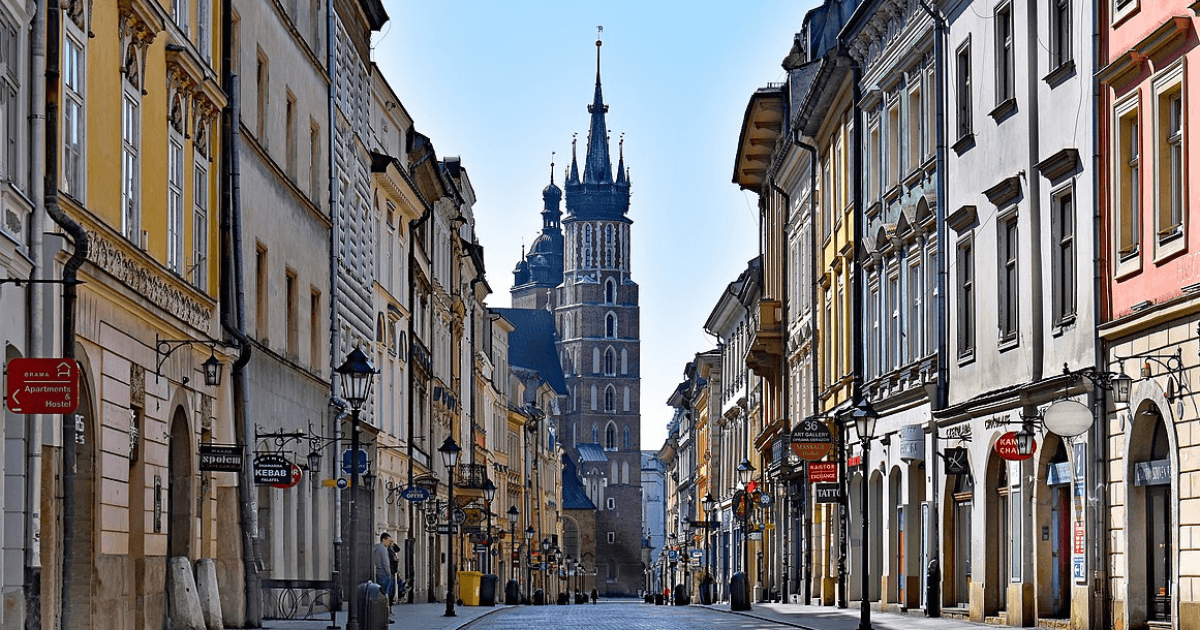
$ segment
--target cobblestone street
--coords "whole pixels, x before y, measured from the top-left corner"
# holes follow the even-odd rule
[[[485,616],[466,626],[463,630],[518,630],[583,628],[598,630],[704,630],[714,628],[749,630],[753,629],[784,628],[791,626],[757,619],[733,615],[698,606],[679,607],[665,606],[649,606],[639,602],[606,603],[601,604],[572,606],[513,607]]]

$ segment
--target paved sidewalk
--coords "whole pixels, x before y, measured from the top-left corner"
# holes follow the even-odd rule
[[[778,603],[754,603],[750,611],[731,611],[728,603],[716,604],[705,607],[728,614],[744,616],[787,624],[794,627],[812,630],[856,630],[859,626],[861,610],[855,601],[851,607],[843,609],[832,606],[818,606]],[[871,627],[883,630],[980,630],[985,625],[959,619],[931,618],[915,614],[889,613],[871,609]]]
[[[458,630],[475,619],[508,607],[500,604],[493,607],[469,606],[455,606],[456,617],[444,617],[445,603],[420,603],[418,604],[397,604],[392,607],[395,622],[389,625],[389,629],[402,630]],[[312,620],[263,620],[263,629],[284,630],[325,630],[330,627],[329,614],[325,613],[321,618]],[[336,614],[336,625],[344,630],[346,625],[346,610]]]

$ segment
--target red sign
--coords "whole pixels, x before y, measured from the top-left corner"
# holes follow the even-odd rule
[[[290,473],[287,481],[279,483],[270,484],[272,487],[284,489],[294,487],[300,481],[301,475],[301,469],[295,464],[291,464],[290,469]]]
[[[1074,531],[1073,554],[1085,554],[1086,539],[1085,524],[1081,521],[1075,521]]]
[[[808,479],[810,483],[821,482],[836,482],[838,478],[837,464],[826,462],[818,463],[814,462],[809,464],[808,471]]]
[[[861,466],[862,462],[862,456],[858,455],[847,457],[847,466],[851,468]]]
[[[1019,454],[1017,446],[1017,433],[1011,431],[1002,435],[997,441],[995,445],[996,452],[1003,458],[1010,461],[1019,461],[1029,459],[1036,450],[1037,445],[1036,440],[1032,440],[1031,448],[1029,454]]]
[[[824,422],[815,418],[802,421],[791,431],[789,439],[792,449],[799,458],[809,461],[821,460],[832,449],[833,437],[832,433]]]
[[[20,358],[11,360],[7,367],[6,407],[13,413],[26,414],[65,414],[74,412],[78,406],[78,391],[79,371],[77,363],[73,359],[59,358]]]

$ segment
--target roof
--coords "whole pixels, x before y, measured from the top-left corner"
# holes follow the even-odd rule
[[[608,458],[600,444],[594,443],[583,443],[577,444],[576,449],[579,454],[580,462],[607,462]]]
[[[513,324],[514,330],[509,336],[509,361],[510,365],[536,371],[559,395],[567,395],[568,391],[555,345],[556,331],[553,316],[550,312],[540,309],[527,309],[498,308],[492,309]]]
[[[564,510],[596,510],[597,506],[588,497],[578,477],[574,463],[564,454],[562,458],[563,465],[562,505]]]

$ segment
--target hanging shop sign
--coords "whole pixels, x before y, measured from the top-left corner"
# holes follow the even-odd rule
[[[295,464],[290,464],[288,478],[282,482],[272,483],[271,486],[276,488],[285,489],[293,487],[300,481],[302,474],[300,468]]]
[[[1063,437],[1073,437],[1085,433],[1091,426],[1093,422],[1093,415],[1091,409],[1078,401],[1070,400],[1060,400],[1051,404],[1045,411],[1043,415],[1043,422],[1048,430]]]
[[[833,435],[824,421],[815,418],[811,418],[802,421],[792,430],[789,441],[793,450],[797,456],[806,461],[814,461],[822,459],[830,452],[833,442]]]
[[[840,484],[834,483],[816,483],[813,488],[815,501],[817,503],[838,503],[841,498]]]
[[[745,521],[749,517],[750,505],[750,496],[745,492],[740,490],[735,493],[733,500],[734,512],[737,519]]]
[[[1036,450],[1037,444],[1035,439],[1029,453],[1021,454],[1018,450],[1017,432],[1011,431],[1002,435],[997,441],[995,445],[996,452],[1004,459],[1011,461],[1021,461],[1031,458]]]
[[[266,485],[285,484],[290,482],[292,464],[284,456],[276,454],[258,454],[254,460],[253,469],[254,481],[256,485]]]
[[[925,435],[923,426],[914,424],[901,427],[899,434],[900,442],[899,447],[900,459],[905,462],[922,461],[925,459]]]
[[[233,472],[240,472],[243,464],[243,450],[241,446],[233,445],[199,444],[199,470],[203,472],[210,471]]]
[[[407,486],[401,493],[401,497],[412,502],[422,502],[428,499],[430,495],[429,491],[427,489],[417,486]]]
[[[953,447],[944,449],[943,457],[944,465],[944,474],[949,475],[969,475],[970,471],[968,449],[963,447]]]
[[[837,464],[832,462],[815,462],[808,465],[808,479],[810,483],[825,482],[836,482],[838,479],[838,473]]]

